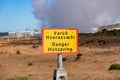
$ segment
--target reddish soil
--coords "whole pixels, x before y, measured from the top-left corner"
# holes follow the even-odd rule
[[[0,80],[6,80],[13,77],[20,76],[25,76],[29,78],[29,80],[53,80],[53,72],[55,68],[56,70],[57,60],[57,55],[55,54],[41,54],[42,48],[41,50],[41,45],[38,46],[40,47],[34,48],[32,47],[33,45],[38,43],[40,44],[40,42],[36,40],[23,39],[21,40],[10,40],[9,42],[6,40],[0,40]],[[120,46],[116,45],[112,46],[108,46],[108,45],[106,46],[79,46],[79,53],[83,54],[82,55],[81,58],[77,61],[75,61],[76,55],[77,54],[64,54],[63,57],[67,57],[67,59],[64,63],[63,61],[63,65],[67,72],[68,76],[68,80],[120,80],[120,71],[118,70],[108,70],[110,65],[113,63],[120,63]],[[32,65],[29,65],[29,63],[32,63]],[[19,53],[15,53],[18,51],[19,51]]]

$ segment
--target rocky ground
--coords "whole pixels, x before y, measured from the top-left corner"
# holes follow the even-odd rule
[[[56,70],[57,64],[57,55],[55,54],[41,54],[42,49],[40,44],[42,43],[38,40],[20,39],[22,40],[13,39],[9,41],[5,40],[0,40],[0,80],[6,80],[17,77],[27,77],[28,79],[29,80],[53,80],[53,72],[55,68]],[[101,43],[100,45],[95,43],[95,44],[88,43],[84,43],[84,41],[80,43],[80,40],[85,39],[83,38],[81,39],[79,39],[79,53],[82,54],[82,55],[79,60],[75,60],[76,56],[76,54],[65,54],[64,53],[63,58],[67,58],[67,60],[63,62],[63,65],[67,72],[68,76],[68,80],[120,80],[120,71],[118,70],[108,70],[110,65],[113,63],[120,63],[120,46],[115,43],[110,44],[112,45],[104,45],[104,43]],[[93,38],[90,40],[94,40]],[[105,42],[105,44],[107,44],[107,42]]]

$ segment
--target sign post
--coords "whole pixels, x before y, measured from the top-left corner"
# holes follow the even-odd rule
[[[63,68],[62,63],[62,54],[58,54],[58,60],[57,65],[57,69],[54,70],[53,79],[54,80],[67,80],[67,73],[65,69]]]
[[[78,52],[78,30],[75,28],[43,28],[42,31],[42,37],[43,53],[46,54],[58,54],[57,69],[54,70],[54,73],[53,80],[67,80],[67,73],[65,69],[63,68],[62,61],[62,54],[70,54],[74,53],[73,54]]]
[[[62,54],[58,54],[58,59],[57,68],[62,68],[63,67],[62,64]]]

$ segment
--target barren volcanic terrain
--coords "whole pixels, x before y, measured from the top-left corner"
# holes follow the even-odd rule
[[[67,72],[68,76],[68,80],[120,80],[120,71],[118,70],[108,70],[111,64],[116,63],[120,63],[120,38],[116,34],[108,36],[107,32],[102,35],[98,33],[95,34],[79,34],[79,54],[83,54],[82,55],[79,60],[75,60],[76,56],[76,54],[65,54],[64,53],[63,58],[66,58],[66,61],[63,62],[63,65]],[[55,54],[41,54],[42,49],[41,46],[41,41],[37,39],[10,39],[10,41],[4,40],[0,40],[0,80],[15,80],[11,78],[20,77],[27,77],[28,80],[53,80],[53,72],[55,68],[56,70],[57,64],[57,55]]]

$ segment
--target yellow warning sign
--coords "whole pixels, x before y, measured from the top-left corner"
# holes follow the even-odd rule
[[[77,53],[78,49],[78,30],[75,28],[43,28],[42,31],[42,41],[43,49],[43,53],[58,53],[56,54],[63,53],[61,54],[67,53],[71,53],[69,54],[73,53]]]

